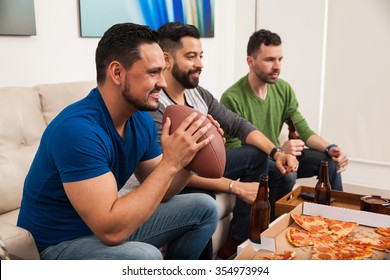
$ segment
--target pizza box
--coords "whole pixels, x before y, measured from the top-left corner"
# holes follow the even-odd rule
[[[290,244],[285,236],[289,227],[300,228],[290,216],[291,212],[301,215],[322,216],[322,217],[345,221],[351,221],[359,223],[359,227],[354,230],[353,234],[360,237],[373,237],[378,235],[374,231],[374,227],[390,227],[390,215],[379,214],[363,211],[317,204],[308,202],[303,202],[294,208],[290,213],[284,214],[272,223],[268,229],[262,233],[261,240],[261,244],[254,244],[248,240],[239,246],[237,251],[238,253],[236,259],[255,259],[261,256],[269,256],[274,252],[283,252],[284,250],[295,251],[296,255],[294,259],[298,259],[305,260],[310,259],[311,253],[311,247],[296,247]],[[372,259],[385,259],[389,257],[389,253],[377,250],[373,250],[373,254]]]
[[[314,187],[304,186],[298,186],[275,203],[275,215],[280,216],[285,213],[287,213],[294,209],[298,205],[305,201],[300,195],[304,193],[314,194]],[[332,194],[331,195],[334,200],[331,204],[331,206],[360,210],[360,199],[366,195],[331,190]]]

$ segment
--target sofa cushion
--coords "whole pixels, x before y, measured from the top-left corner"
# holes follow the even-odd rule
[[[47,124],[51,122],[54,118],[61,111],[67,106],[74,102],[83,98],[89,93],[92,88],[96,87],[96,81],[82,81],[80,82],[59,83],[55,84],[42,84],[33,87],[38,93],[41,99],[43,115]]]
[[[31,233],[24,229],[8,223],[0,221],[0,228],[1,236],[3,240],[7,250],[11,254],[11,258],[13,257],[17,259],[35,260],[40,259],[40,256]]]
[[[3,213],[0,216],[0,221],[1,221],[16,225],[17,223],[18,217],[20,210],[20,208],[19,208]]]
[[[0,199],[0,214],[19,208],[20,204],[24,180],[37,149],[42,134],[46,126],[46,124],[41,112],[41,105],[38,94],[32,88],[18,87],[4,87],[0,89]]]
[[[222,219],[231,214],[233,208],[235,204],[235,200],[236,198],[234,195],[226,193],[217,193],[216,196],[216,200],[218,205],[219,211],[220,219]]]

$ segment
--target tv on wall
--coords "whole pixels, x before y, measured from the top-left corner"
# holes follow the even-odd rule
[[[34,0],[0,0],[0,35],[36,35],[35,15],[34,8]]]
[[[155,30],[164,23],[174,21],[179,21],[183,23],[195,25],[199,30],[202,37],[214,37],[214,0],[102,0],[98,1],[94,0],[79,0],[80,14],[80,29],[82,37],[101,37],[108,28],[117,23],[130,22],[146,25]]]

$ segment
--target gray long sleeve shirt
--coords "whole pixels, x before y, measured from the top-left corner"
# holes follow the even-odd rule
[[[205,115],[210,114],[214,119],[218,121],[225,134],[230,135],[228,136],[239,138],[244,143],[246,143],[246,139],[249,133],[258,129],[250,123],[250,122],[231,111],[223,105],[207,90],[197,85],[197,87],[193,89],[186,89],[184,93],[186,105],[195,109],[196,109]],[[166,107],[170,105],[176,104],[163,89],[160,93],[160,98],[159,100],[160,106],[158,110],[149,112],[154,119],[158,132],[160,142],[161,139],[162,125],[163,115]]]

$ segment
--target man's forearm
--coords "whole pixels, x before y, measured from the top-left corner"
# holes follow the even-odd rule
[[[258,130],[255,130],[248,134],[246,141],[246,143],[256,147],[261,150],[265,153],[269,155],[275,146],[262,132]]]
[[[172,182],[170,186],[166,192],[161,202],[165,202],[169,200],[175,195],[182,191],[184,187],[188,184],[192,176],[192,174],[188,171],[185,169],[183,169],[177,173]]]

